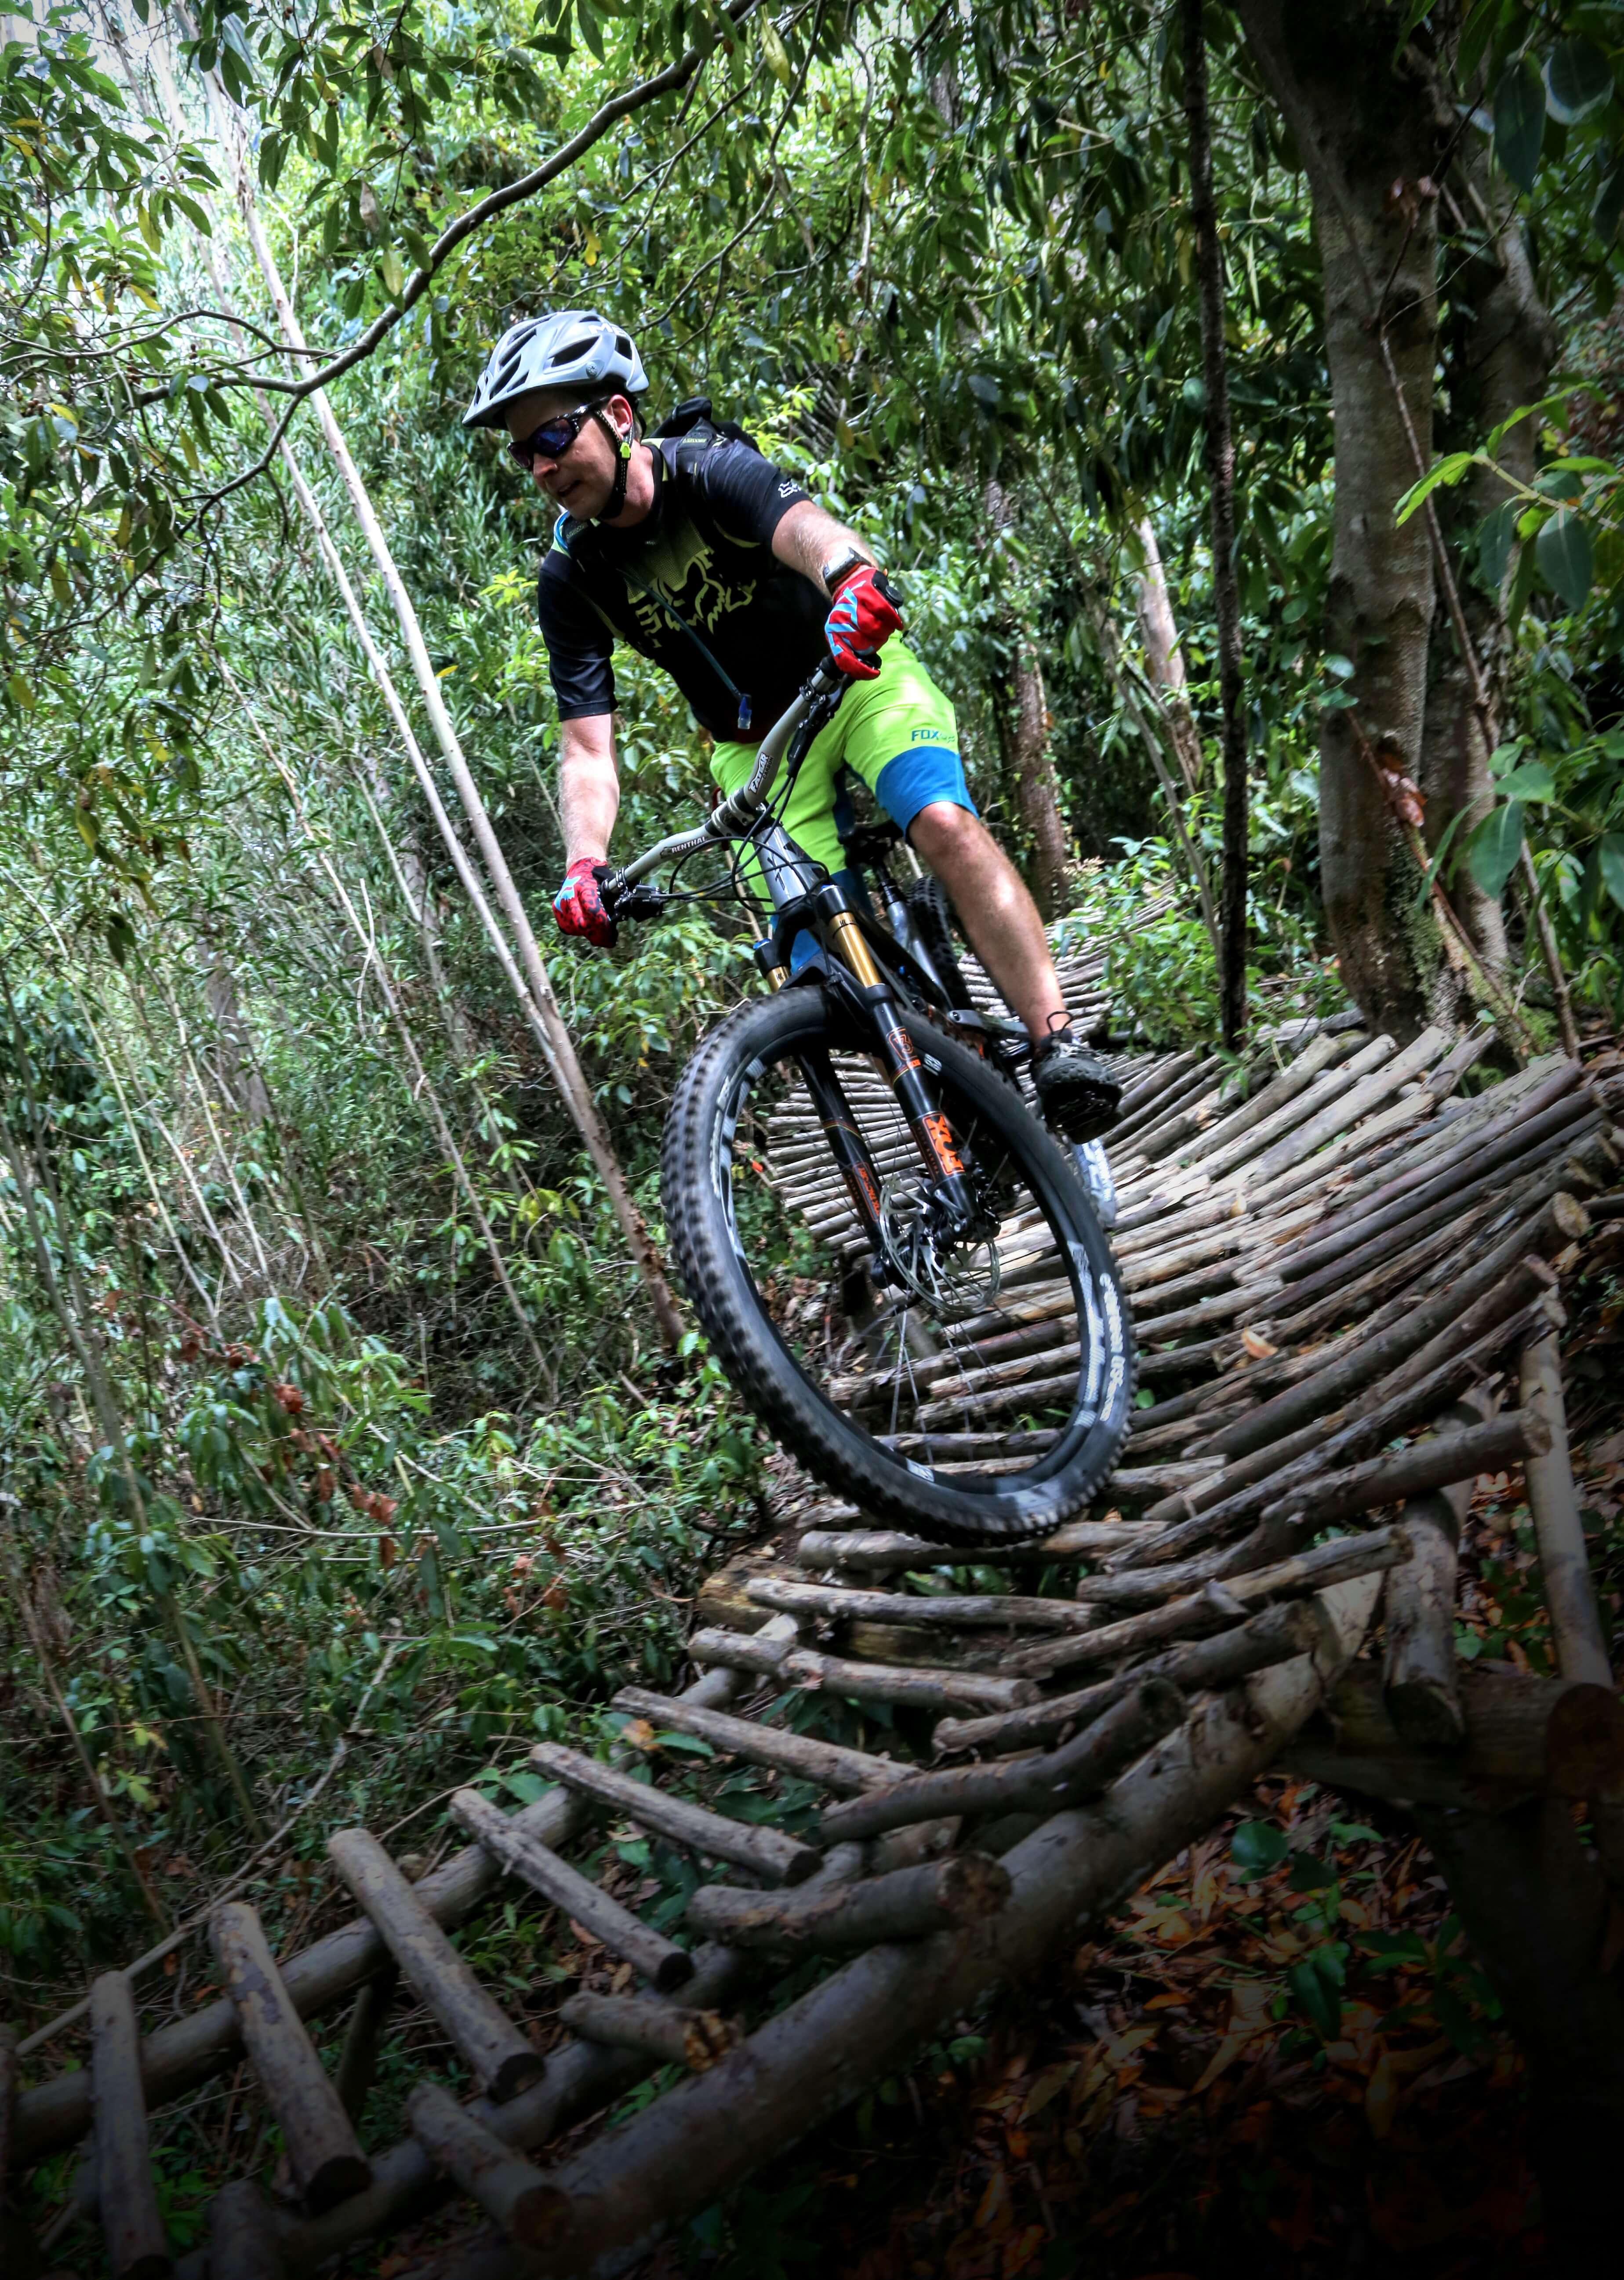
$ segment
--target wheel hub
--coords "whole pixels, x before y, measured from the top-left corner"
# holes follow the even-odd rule
[[[908,1291],[931,1313],[944,1321],[958,1320],[987,1310],[997,1298],[1003,1275],[996,1230],[958,1230],[941,1200],[914,1177],[893,1176],[881,1183],[881,1222],[883,1252],[878,1271],[889,1281]]]

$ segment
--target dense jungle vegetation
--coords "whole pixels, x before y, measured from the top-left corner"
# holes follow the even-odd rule
[[[603,1184],[435,825],[335,572],[342,570],[464,842],[454,779],[312,394],[320,381],[421,625],[429,672],[538,930],[563,865],[533,574],[550,525],[496,445],[458,424],[489,343],[519,313],[598,307],[636,334],[658,413],[703,390],[870,542],[904,589],[911,636],[956,703],[974,790],[1066,936],[1104,944],[1117,1034],[1174,1044],[1217,1033],[1220,974],[1194,872],[1219,885],[1222,805],[1216,614],[1180,12],[1168,0],[14,0],[0,32],[0,2010],[27,2033],[78,1999],[89,1964],[126,1960],[242,1884],[285,1936],[327,1907],[321,1844],[344,1821],[433,1852],[446,1795],[538,1735],[596,1737],[614,1683],[674,1675],[696,1580],[758,1523],[765,1446],[694,1336],[667,1354]],[[1332,11],[1241,0],[1205,11],[1235,475],[1250,828],[1248,999],[1258,1020],[1358,1002],[1396,1034],[1487,1013],[1512,1056],[1558,1039],[1542,912],[1582,1028],[1624,1016],[1624,402],[1620,396],[1624,10],[1554,0],[1351,0]],[[674,1074],[708,1023],[758,982],[738,914],[693,904],[607,956],[540,943],[592,1096],[657,1239],[658,1130]],[[626,848],[691,820],[708,787],[702,741],[668,683],[620,658]],[[169,2221],[184,2239],[200,2139],[232,2127],[221,2089],[173,2137]],[[525,1986],[566,1968],[512,1912],[493,1966]],[[285,280],[291,349],[255,244]]]

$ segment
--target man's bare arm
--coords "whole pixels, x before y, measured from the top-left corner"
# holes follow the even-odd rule
[[[773,534],[772,545],[775,557],[809,579],[820,590],[825,590],[820,573],[825,564],[854,552],[866,562],[875,558],[866,543],[812,500],[804,500],[788,510]]]
[[[586,858],[605,861],[620,803],[612,716],[604,714],[562,721],[559,733],[559,804],[568,862]]]

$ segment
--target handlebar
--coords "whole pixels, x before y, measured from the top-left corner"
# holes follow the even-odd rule
[[[600,892],[609,915],[637,915],[629,899],[638,882],[662,863],[683,858],[704,847],[738,836],[764,808],[791,739],[811,710],[844,686],[844,677],[830,659],[820,664],[788,708],[764,736],[749,782],[715,807],[701,825],[687,832],[670,836],[600,882]]]

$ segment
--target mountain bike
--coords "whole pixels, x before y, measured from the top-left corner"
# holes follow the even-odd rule
[[[765,736],[750,779],[693,829],[671,836],[599,882],[605,908],[617,923],[655,917],[674,894],[650,875],[727,845],[760,868],[773,911],[756,957],[773,994],[747,1001],[705,1036],[679,1080],[664,1133],[660,1191],[673,1252],[703,1328],[732,1383],[782,1446],[866,1512],[947,1543],[967,1545],[1044,1535],[1089,1503],[1112,1467],[1127,1430],[1136,1377],[1132,1329],[1108,1244],[1076,1165],[1028,1108],[1018,1080],[1031,1045],[1023,1025],[976,1009],[955,959],[935,882],[899,890],[881,862],[872,867],[883,918],[862,878],[854,895],[803,852],[779,820],[785,797],[814,738],[839,706],[845,678],[825,662]]]

